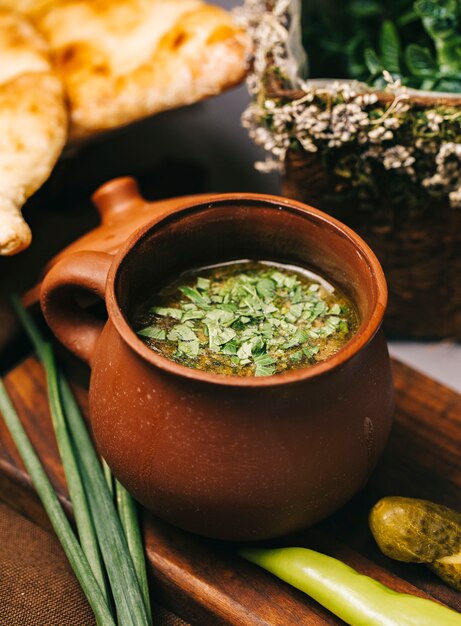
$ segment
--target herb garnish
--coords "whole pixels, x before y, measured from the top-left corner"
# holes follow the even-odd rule
[[[292,270],[286,271],[279,266],[253,262],[241,262],[207,269],[195,275],[189,274],[160,292],[145,312],[138,316],[135,324],[138,334],[150,347],[171,359],[191,367],[226,374],[267,376],[287,370],[306,366],[323,360],[338,350],[352,335],[357,325],[357,317],[350,303],[335,291],[330,292],[320,283]]]

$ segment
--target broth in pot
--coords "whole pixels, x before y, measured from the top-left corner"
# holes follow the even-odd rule
[[[350,339],[358,328],[358,315],[351,301],[330,283],[312,272],[294,266],[262,261],[241,260],[186,272],[151,296],[138,308],[133,320],[134,329],[147,346],[168,359],[189,367],[220,374],[242,376],[268,376],[299,368],[304,368],[325,360],[340,350]]]

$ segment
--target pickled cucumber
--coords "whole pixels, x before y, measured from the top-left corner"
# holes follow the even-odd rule
[[[380,500],[370,512],[369,521],[371,531],[381,551],[388,557],[405,562],[424,563],[448,584],[456,589],[461,591],[461,514],[447,507],[429,501],[403,497],[387,497]]]

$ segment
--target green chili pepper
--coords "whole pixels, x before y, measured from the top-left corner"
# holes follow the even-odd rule
[[[271,572],[278,577],[307,594],[351,626],[461,626],[461,614],[430,600],[406,594],[398,593],[375,580],[360,573],[338,560],[312,550],[300,548],[261,549],[253,548],[246,548],[239,551],[241,556]]]

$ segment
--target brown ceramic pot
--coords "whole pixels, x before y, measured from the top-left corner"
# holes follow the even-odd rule
[[[385,445],[393,415],[393,389],[388,352],[380,327],[386,304],[386,285],[380,265],[368,247],[356,234],[332,218],[301,203],[277,197],[251,194],[231,194],[192,199],[163,213],[135,232],[114,257],[102,252],[78,252],[61,259],[50,271],[43,282],[41,301],[45,317],[60,341],[91,365],[90,412],[96,445],[116,476],[139,501],[163,519],[191,531],[211,537],[236,540],[262,539],[288,533],[319,521],[340,507],[365,484]],[[138,300],[184,269],[241,258],[265,259],[305,266],[330,279],[355,301],[361,320],[359,331],[333,358],[311,367],[269,377],[246,378],[208,373],[181,366],[151,351],[134,333],[128,321]],[[83,289],[105,298],[109,319],[105,325],[77,306],[76,294]]]

